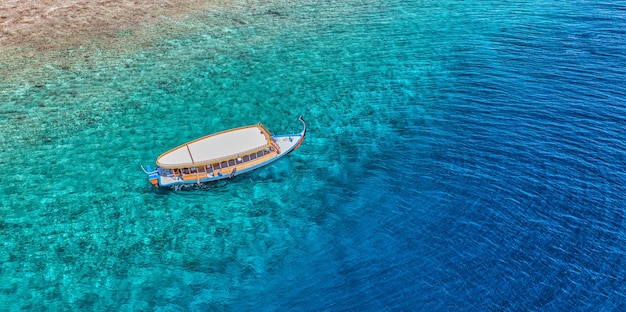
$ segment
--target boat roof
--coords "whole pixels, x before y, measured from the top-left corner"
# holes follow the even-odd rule
[[[265,147],[269,144],[270,134],[260,123],[257,125],[247,126],[224,131],[197,139],[177,147],[160,155],[156,162],[160,167],[169,169],[199,166],[228,159],[247,152]]]

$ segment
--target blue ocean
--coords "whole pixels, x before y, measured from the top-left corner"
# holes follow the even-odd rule
[[[348,0],[344,1],[232,1],[210,11],[196,13],[168,21],[177,29],[142,47],[124,51],[102,49],[88,58],[78,46],[64,55],[74,62],[35,61],[12,65],[16,72],[0,83],[0,311],[613,311],[626,310],[626,5],[621,1],[519,1]],[[299,115],[307,120],[307,137],[300,149],[265,168],[198,190],[164,190],[153,188],[140,166],[153,164],[161,153],[196,138],[225,129],[262,122],[275,134],[300,132]]]

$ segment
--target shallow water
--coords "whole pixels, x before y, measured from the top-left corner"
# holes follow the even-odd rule
[[[132,54],[105,50],[88,61],[78,55],[75,64],[26,68],[38,75],[39,82],[6,80],[0,92],[0,243],[0,303],[13,310],[328,310],[534,310],[623,309],[625,300],[624,230],[626,78],[626,6],[586,1],[443,2],[394,0],[374,3],[365,1],[280,3],[233,6],[221,11],[203,12],[180,21],[189,31]],[[269,167],[212,186],[209,190],[172,192],[152,189],[139,165],[152,163],[160,153],[194,138],[223,129],[262,121],[274,133],[299,131],[298,114],[308,121],[307,141],[297,151]]]

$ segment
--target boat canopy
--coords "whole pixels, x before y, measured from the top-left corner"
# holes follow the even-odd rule
[[[170,169],[201,166],[236,157],[252,151],[267,148],[270,144],[271,136],[265,127],[260,123],[257,125],[237,128],[217,133],[189,142],[162,154],[157,160],[157,165],[163,168]]]

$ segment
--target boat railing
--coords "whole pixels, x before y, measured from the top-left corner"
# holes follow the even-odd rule
[[[260,122],[258,122],[257,125],[258,126],[263,130],[265,135],[271,137],[272,135],[273,134],[269,131],[270,130],[266,128],[265,125]]]

